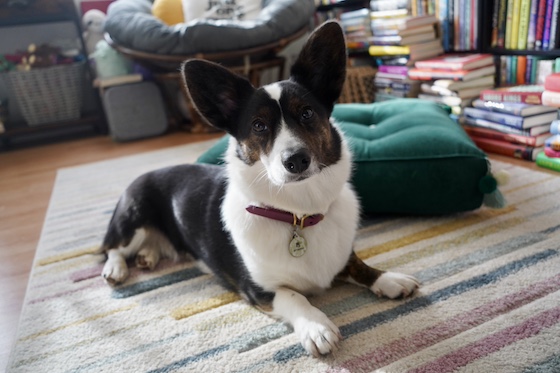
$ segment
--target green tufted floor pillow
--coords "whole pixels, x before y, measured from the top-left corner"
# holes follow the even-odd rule
[[[400,99],[380,103],[368,104],[337,104],[332,114],[345,134],[353,154],[354,166],[352,182],[360,198],[363,213],[441,214],[473,210],[482,205],[484,195],[479,186],[489,172],[486,155],[478,149],[461,128],[450,119],[447,112],[435,104],[417,99]],[[227,137],[223,137],[217,144],[198,159],[200,163],[219,163],[227,145]]]

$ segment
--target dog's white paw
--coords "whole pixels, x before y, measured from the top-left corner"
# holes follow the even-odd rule
[[[313,314],[315,315],[309,315],[295,324],[294,327],[296,333],[299,337],[302,345],[308,353],[316,357],[327,354],[337,350],[339,342],[342,337],[338,328],[328,317],[321,312],[319,311]]]
[[[400,297],[406,297],[410,295],[418,288],[420,284],[418,280],[412,276],[395,272],[385,272],[376,280],[371,289],[377,296],[385,296],[392,299]]]
[[[108,284],[113,286],[123,282],[129,275],[129,271],[126,262],[123,257],[109,255],[109,257],[103,268],[102,275],[104,279]]]
[[[160,254],[159,250],[147,247],[140,250],[136,256],[135,260],[137,268],[153,270],[159,262],[160,258]]]

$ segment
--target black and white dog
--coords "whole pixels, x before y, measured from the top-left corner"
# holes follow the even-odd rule
[[[413,294],[419,283],[411,276],[369,268],[353,252],[353,242],[359,221],[359,202],[349,183],[351,171],[351,155],[343,135],[330,120],[330,115],[344,83],[346,70],[346,53],[344,35],[336,22],[326,22],[311,35],[291,70],[291,79],[256,89],[245,79],[216,64],[200,60],[190,60],[183,64],[183,76],[193,102],[202,116],[212,125],[231,134],[225,167],[208,165],[183,165],[155,171],[141,176],[131,184],[119,201],[101,247],[108,257],[102,275],[109,284],[121,283],[128,275],[126,260],[135,256],[137,267],[153,269],[161,257],[175,257],[178,252],[187,252],[214,274],[228,287],[265,312],[291,323],[305,350],[316,356],[335,350],[341,337],[338,328],[317,308],[311,305],[305,296],[329,288],[335,279],[342,279],[368,288],[376,294],[394,298]]]

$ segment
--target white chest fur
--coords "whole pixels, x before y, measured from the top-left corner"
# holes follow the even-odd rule
[[[229,184],[222,206],[222,218],[234,241],[253,279],[266,290],[272,291],[284,286],[305,293],[312,293],[329,287],[333,279],[345,266],[351,252],[359,217],[359,207],[356,195],[347,181],[350,169],[349,153],[345,151],[341,162],[331,166],[329,172],[322,173],[302,182],[284,185],[276,190],[262,176],[262,165],[258,163],[249,168],[234,157],[229,157]],[[244,209],[251,204],[268,205],[298,214],[309,213],[322,213],[325,217],[319,224],[305,228],[299,232],[307,242],[307,251],[303,256],[295,258],[289,253],[289,245],[295,228],[290,224],[251,214]],[[333,176],[341,179],[330,180]]]

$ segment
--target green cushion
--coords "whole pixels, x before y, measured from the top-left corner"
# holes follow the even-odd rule
[[[332,114],[345,134],[353,154],[354,166],[352,182],[360,198],[363,213],[441,214],[473,210],[481,206],[484,196],[479,187],[480,180],[489,173],[486,155],[476,147],[460,126],[450,119],[447,112],[436,104],[416,99],[402,99],[370,104],[337,104]],[[227,138],[223,138],[197,160],[202,163],[219,163],[227,145]]]

